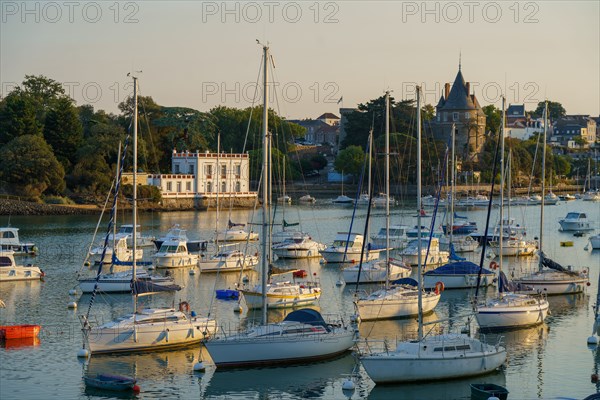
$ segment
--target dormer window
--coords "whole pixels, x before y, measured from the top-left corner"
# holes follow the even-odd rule
[[[455,112],[451,115],[453,115],[453,121],[455,122],[459,120],[459,113],[457,112]]]

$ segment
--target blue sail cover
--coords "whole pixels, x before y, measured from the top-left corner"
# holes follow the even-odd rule
[[[542,265],[550,269],[551,269],[565,273],[573,276],[577,276],[580,274],[576,271],[573,271],[566,268],[554,261],[549,258],[547,258],[545,254],[542,252],[540,253],[541,261]]]
[[[520,290],[519,289],[518,285],[509,280],[508,279],[502,270],[499,275],[499,292],[501,293],[510,292],[514,292],[518,290]]]
[[[467,262],[459,262],[449,263],[427,272],[423,275],[441,275],[439,274],[448,275],[473,275],[479,273],[480,267],[474,263],[466,261]],[[487,269],[483,268],[481,270],[481,274],[493,274],[493,272]]]
[[[416,287],[418,286],[418,282],[415,280],[411,278],[402,278],[392,282],[392,284],[401,285],[407,285]]]
[[[313,309],[307,308],[296,310],[287,315],[284,319],[284,321],[290,321],[299,322],[315,326],[322,326],[329,330],[329,328],[327,324],[324,320],[321,314],[317,311]]]

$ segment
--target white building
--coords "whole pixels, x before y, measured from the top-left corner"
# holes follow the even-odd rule
[[[253,199],[257,197],[257,192],[250,191],[249,178],[249,154],[239,154],[200,152],[193,153],[189,152],[178,153],[174,148],[172,156],[172,174],[154,174],[148,175],[148,185],[158,186],[161,190],[163,200],[176,199],[212,199],[218,196],[238,198],[249,198]]]

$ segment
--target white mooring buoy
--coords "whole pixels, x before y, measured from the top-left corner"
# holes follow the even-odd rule
[[[200,361],[194,364],[193,369],[196,372],[205,372],[206,369],[204,364],[200,359]]]
[[[76,289],[72,289],[70,290],[69,291],[69,295],[73,296],[77,295],[77,291]]]
[[[355,384],[354,382],[350,377],[343,382],[342,387],[343,390],[350,391],[355,390]]]
[[[77,357],[80,358],[85,358],[89,356],[89,351],[87,349],[81,348],[77,353]]]
[[[69,302],[67,306],[70,309],[76,309],[77,307],[77,303],[74,301],[70,302]]]
[[[587,344],[590,345],[597,345],[598,343],[598,339],[597,337],[592,335],[593,336],[588,337],[587,340]]]

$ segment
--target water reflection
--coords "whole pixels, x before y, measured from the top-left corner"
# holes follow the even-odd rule
[[[377,385],[371,390],[368,396],[369,400],[386,399],[412,399],[445,400],[471,399],[470,383],[492,383],[506,387],[506,378],[503,371],[495,371],[494,373],[478,377],[473,377],[466,379],[442,381],[424,384],[420,383],[396,385],[391,386]]]
[[[318,363],[278,368],[259,368],[243,370],[210,370],[201,379],[205,385],[204,398],[229,398],[236,399],[259,398],[321,398],[325,397],[336,398],[343,398],[341,383],[344,377],[352,372],[355,362],[354,356],[347,354],[345,356],[329,361]]]

